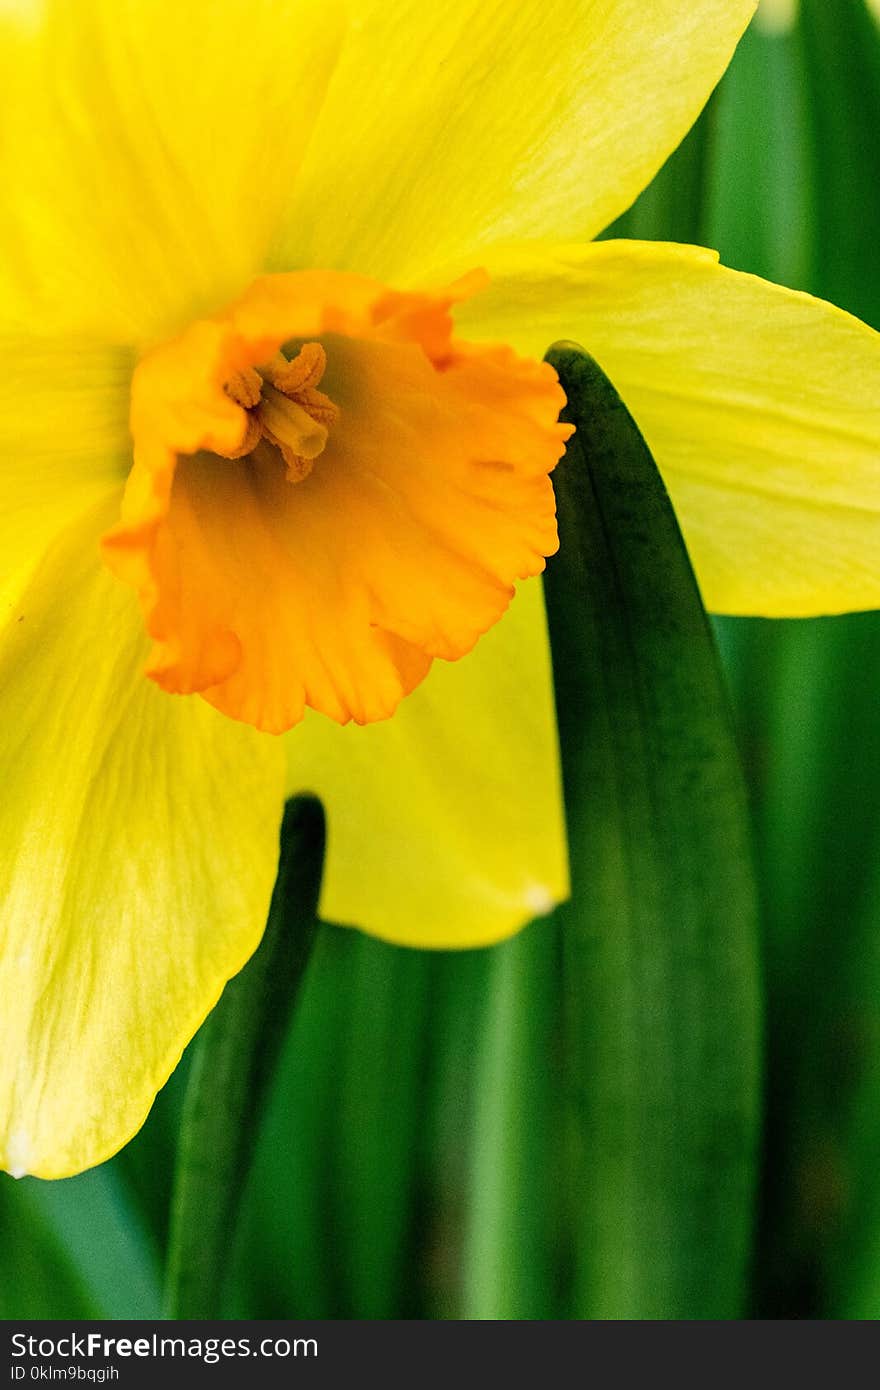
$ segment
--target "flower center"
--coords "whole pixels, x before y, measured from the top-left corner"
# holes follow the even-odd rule
[[[518,357],[509,347],[460,342],[452,335],[452,304],[481,287],[480,274],[443,291],[400,293],[352,273],[305,271],[262,277],[232,306],[144,355],[133,375],[131,412],[134,464],[124,493],[121,520],[103,540],[108,565],[137,592],[153,646],[146,673],[168,693],[198,693],[225,714],[270,732],[288,730],[311,707],[340,722],[384,719],[424,679],[434,659],[457,660],[500,618],[514,593],[514,580],[538,573],[557,545],[554,498],[549,476],[571,428],[557,423],[564,397],[552,367]]]
[[[275,448],[284,460],[288,482],[300,482],[308,476],[315,460],[323,451],[327,443],[329,427],[338,418],[339,410],[329,397],[317,389],[326,369],[326,352],[319,342],[307,342],[290,359],[280,351],[267,363],[258,368],[248,367],[236,372],[224,385],[225,393],[248,414],[245,435],[240,445],[222,453],[223,458],[236,459],[245,457],[259,448]]]

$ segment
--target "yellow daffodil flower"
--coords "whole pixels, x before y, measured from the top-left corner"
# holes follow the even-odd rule
[[[43,6],[6,0],[2,13],[2,518],[3,550],[0,1015],[0,1163],[12,1172],[61,1177],[106,1158],[133,1134],[197,1026],[260,940],[272,886],[284,796],[311,788],[328,807],[329,841],[323,913],[398,942],[451,946],[500,940],[567,893],[552,697],[540,586],[527,580],[502,621],[515,581],[537,573],[556,542],[549,474],[564,445],[559,384],[539,357],[557,336],[580,338],[622,391],[664,470],[710,607],[735,613],[804,614],[875,605],[880,594],[878,336],[833,307],[721,268],[712,252],[670,245],[589,242],[637,196],[698,115],[752,14],[753,0],[382,0],[352,0],[342,11],[297,0],[60,0]]]

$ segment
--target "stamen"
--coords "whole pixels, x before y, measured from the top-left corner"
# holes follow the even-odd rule
[[[237,373],[225,383],[226,394],[237,404],[245,409],[250,409],[257,405],[260,399],[262,386],[262,380],[259,374],[255,369],[249,367]]]
[[[316,387],[320,382],[326,369],[326,352],[319,342],[307,342],[300,349],[295,357],[288,361],[280,351],[264,369],[267,378],[277,389],[288,395],[298,393],[305,388]]]
[[[339,418],[339,409],[332,400],[323,393],[311,387],[306,387],[296,392],[294,399],[300,404],[313,419],[328,427]]]
[[[307,342],[300,349],[295,357],[288,361],[280,351],[261,371],[268,382],[284,395],[295,400],[312,418],[329,427],[338,417],[339,411],[333,401],[316,387],[323,377],[327,365],[326,352],[319,342]]]
[[[253,452],[262,437],[262,429],[256,414],[246,411],[247,426],[243,440],[237,449],[224,453],[223,456],[231,460],[242,458]]]
[[[245,411],[247,422],[243,439],[238,448],[225,454],[228,459],[239,459],[256,452],[262,441],[279,451],[286,466],[286,476],[290,482],[301,482],[311,471],[313,462],[326,446],[329,428],[338,417],[338,409],[330,398],[316,388],[326,369],[326,352],[320,343],[308,342],[290,362],[280,351],[268,364],[235,373],[224,385],[225,393]]]

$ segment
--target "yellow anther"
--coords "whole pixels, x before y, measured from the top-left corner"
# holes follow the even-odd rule
[[[268,434],[264,434],[253,452],[254,459],[266,467],[277,466],[279,453],[285,465],[285,474],[287,481],[294,483],[302,482],[311,472],[315,461],[296,454],[286,445],[272,438]]]
[[[296,394],[307,388],[316,387],[320,382],[326,369],[326,352],[319,342],[306,342],[294,358],[288,361],[280,351],[265,368],[266,376],[277,389],[288,395]]]
[[[262,386],[262,380],[258,372],[252,368],[246,368],[242,371],[237,373],[225,383],[226,394],[237,404],[245,409],[250,409],[257,405],[260,399]]]
[[[339,415],[339,409],[331,399],[323,393],[311,387],[305,387],[296,392],[294,398],[306,411],[311,417],[328,427],[335,422]]]
[[[281,452],[286,466],[286,477],[289,482],[296,483],[304,481],[312,471],[315,461],[292,453],[288,448],[282,448]]]
[[[246,415],[247,424],[243,440],[236,450],[227,452],[222,456],[232,460],[242,458],[251,453],[259,442],[262,436],[262,429],[260,423],[255,414],[247,410]]]

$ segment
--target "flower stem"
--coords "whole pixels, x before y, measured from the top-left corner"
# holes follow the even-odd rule
[[[265,933],[259,947],[244,969],[229,984],[196,1039],[184,1106],[173,1195],[165,1296],[166,1316],[177,1319],[218,1318],[230,1240],[255,1147],[263,1107],[309,957],[317,925],[316,911],[322,870],[325,834],[322,808],[314,799],[302,797],[288,803],[282,824],[279,869]]]

